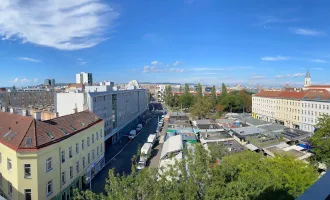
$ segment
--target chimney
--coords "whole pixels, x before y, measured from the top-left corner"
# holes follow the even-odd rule
[[[3,113],[4,112],[6,112],[6,107],[4,105],[2,108]]]
[[[27,110],[26,109],[22,109],[22,116],[27,116]]]
[[[34,116],[34,117],[36,120],[41,121],[41,112],[40,111],[35,111]]]
[[[10,109],[10,113],[13,114],[14,112],[14,108],[11,107]]]

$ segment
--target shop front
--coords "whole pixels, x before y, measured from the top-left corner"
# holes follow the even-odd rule
[[[105,165],[105,160],[104,153],[103,153],[87,168],[85,176],[83,180],[84,180],[84,184],[82,184],[86,187],[90,182],[93,177],[99,172],[100,172]]]

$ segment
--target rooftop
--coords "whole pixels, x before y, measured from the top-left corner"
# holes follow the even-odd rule
[[[245,137],[243,136],[254,135],[259,134],[267,131],[265,130],[264,129],[252,126],[247,126],[249,127],[232,128],[232,132],[233,130],[238,136],[242,136]]]
[[[205,129],[203,130],[210,129],[222,129],[222,127],[215,123],[210,123],[208,124],[197,124],[198,129]]]
[[[207,141],[208,140],[216,140],[227,139],[232,137],[228,132],[224,130],[224,131],[207,132],[202,131],[201,133],[200,131],[201,138],[202,138]]]
[[[31,117],[27,117],[15,114],[0,112],[0,142],[5,145],[15,150],[33,149],[37,149],[45,147],[61,141],[86,129],[102,121],[98,116],[89,111],[85,111],[69,115],[68,115],[50,120],[42,121],[38,121]]]
[[[293,140],[302,140],[307,138],[311,136],[313,134],[311,133],[300,130],[288,128],[285,128],[283,132],[283,136],[287,139],[292,141]]]

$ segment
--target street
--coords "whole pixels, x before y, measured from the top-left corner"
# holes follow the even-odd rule
[[[154,133],[156,129],[158,124],[157,117],[153,117],[155,118],[151,118],[138,135],[134,138],[135,139],[128,144],[124,142],[118,144],[114,144],[114,145],[106,149],[105,155],[106,159],[106,163],[115,155],[119,152],[120,153],[97,174],[92,180],[92,191],[96,193],[104,192],[104,187],[106,183],[106,179],[108,178],[108,171],[113,168],[115,169],[115,173],[125,174],[129,174],[131,171],[131,159],[137,152],[139,144],[141,148],[146,141],[150,133]],[[120,151],[126,144],[128,145],[121,151]],[[122,141],[128,141],[124,138]]]

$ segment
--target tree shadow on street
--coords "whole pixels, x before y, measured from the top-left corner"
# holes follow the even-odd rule
[[[289,194],[287,190],[281,189],[274,190],[273,188],[268,188],[262,192],[259,196],[254,199],[255,200],[294,200],[295,198],[291,195]]]

